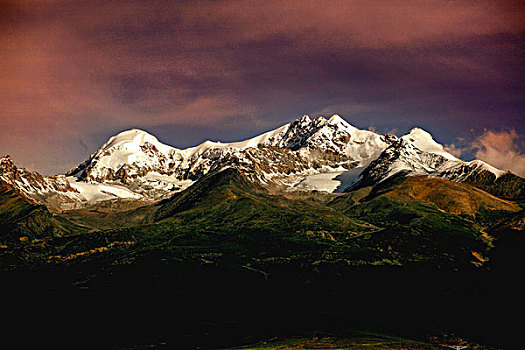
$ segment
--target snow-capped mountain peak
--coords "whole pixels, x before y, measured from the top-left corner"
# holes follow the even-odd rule
[[[286,124],[281,132],[268,139],[267,144],[272,146],[296,150],[306,146],[306,141],[323,125],[320,118],[313,120],[307,115],[303,115],[302,117],[288,124]],[[323,117],[322,121],[326,122]]]
[[[474,166],[480,169],[486,170],[495,174],[496,178],[501,176],[508,172],[508,171],[498,169],[491,165],[481,160],[477,159],[465,163],[470,166]]]
[[[140,129],[130,129],[113,136],[85,162],[75,169],[67,173],[82,179],[87,179],[91,181],[102,181],[106,179],[114,179],[118,172],[126,166],[161,170],[168,168],[168,163],[173,154],[177,153],[179,150],[170,146],[163,144],[154,136]],[[133,171],[130,169],[125,169],[126,172]]]
[[[149,144],[155,147],[163,153],[168,153],[175,149],[172,147],[164,144],[158,141],[156,137],[140,129],[132,129],[121,132],[112,137],[99,149],[97,153],[107,152],[113,149],[118,149],[136,153],[141,151],[141,147]]]
[[[459,160],[455,162],[450,162],[440,169],[440,173],[439,176],[446,178],[450,180],[461,182],[467,180],[473,174],[485,173],[484,172],[493,174],[494,178],[497,179],[508,172],[503,170],[498,169],[483,161],[476,159],[471,161],[466,161]]]
[[[366,130],[361,130],[353,126],[338,115],[334,115],[328,119],[322,116],[312,120],[309,116],[305,115],[304,116],[280,128],[282,131],[273,134],[264,144],[296,151],[302,148],[318,149],[323,151],[327,151],[339,154],[346,154],[359,161],[365,158],[369,158],[372,153],[377,155],[389,145],[381,139],[382,136]],[[368,150],[364,151],[368,144]]]
[[[359,129],[350,124],[340,116],[336,114],[335,114],[327,120],[327,124],[334,125],[350,133],[351,134],[355,131]]]
[[[0,158],[0,170],[4,173],[13,173],[16,169],[14,162],[11,156],[9,155],[7,155]]]
[[[455,161],[459,159],[447,152],[445,150],[443,146],[435,141],[430,133],[418,127],[414,128],[410,130],[411,131],[400,138],[412,144],[421,150],[427,152],[440,155],[449,160]]]

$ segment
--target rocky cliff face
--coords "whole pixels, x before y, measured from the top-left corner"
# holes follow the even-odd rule
[[[18,168],[10,156],[0,157],[0,179],[10,186],[17,193],[32,202],[38,204],[43,204],[53,211],[57,211],[80,208],[84,207],[93,201],[104,200],[134,198],[139,200],[139,195],[134,195],[131,191],[114,185],[102,184],[92,184],[85,182],[77,182],[76,179],[62,175],[45,177],[36,172],[32,172],[22,168]]]
[[[45,204],[52,209],[58,209],[61,207],[75,207],[75,203],[79,203],[85,200],[77,189],[73,188],[64,175],[44,177],[37,172],[31,172],[25,169],[16,167],[12,158],[9,155],[4,157],[0,158],[0,179],[11,186],[21,195],[39,204]]]

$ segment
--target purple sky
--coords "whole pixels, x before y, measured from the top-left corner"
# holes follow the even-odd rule
[[[440,143],[478,155],[488,154],[487,142],[494,147],[495,160],[510,149],[515,158],[511,163],[525,163],[523,135],[525,131],[524,6],[518,1],[209,1],[57,1],[2,1],[0,8],[0,155],[11,154],[18,165],[47,174],[64,172],[82,162],[110,136],[122,130],[137,127],[156,135],[163,142],[179,147],[194,145],[206,139],[230,141],[246,138],[276,127],[306,114],[314,116],[338,113],[355,126],[402,134],[416,125],[431,132]]]

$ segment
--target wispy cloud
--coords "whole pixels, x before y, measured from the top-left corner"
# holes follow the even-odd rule
[[[525,147],[525,135],[519,134],[514,129],[503,131],[487,131],[480,136],[473,142],[472,146],[477,149],[475,156],[480,159],[501,169],[509,170],[520,176],[525,177],[525,155],[522,151]]]
[[[469,155],[486,162],[500,169],[509,170],[520,176],[525,177],[525,154],[523,151],[525,148],[525,134],[520,134],[514,129],[508,129],[506,130],[486,130],[469,142],[463,138],[458,138],[456,143],[452,144],[446,146],[446,150],[450,153],[458,157]]]

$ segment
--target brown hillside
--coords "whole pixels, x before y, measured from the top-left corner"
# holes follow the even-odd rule
[[[474,215],[481,210],[503,210],[515,212],[520,210],[519,206],[512,202],[501,199],[479,189],[465,183],[454,182],[440,178],[425,176],[416,176],[412,177],[408,177],[401,182],[396,184],[388,189],[385,194],[408,200],[419,200],[432,203],[445,212],[455,214],[459,214]]]

